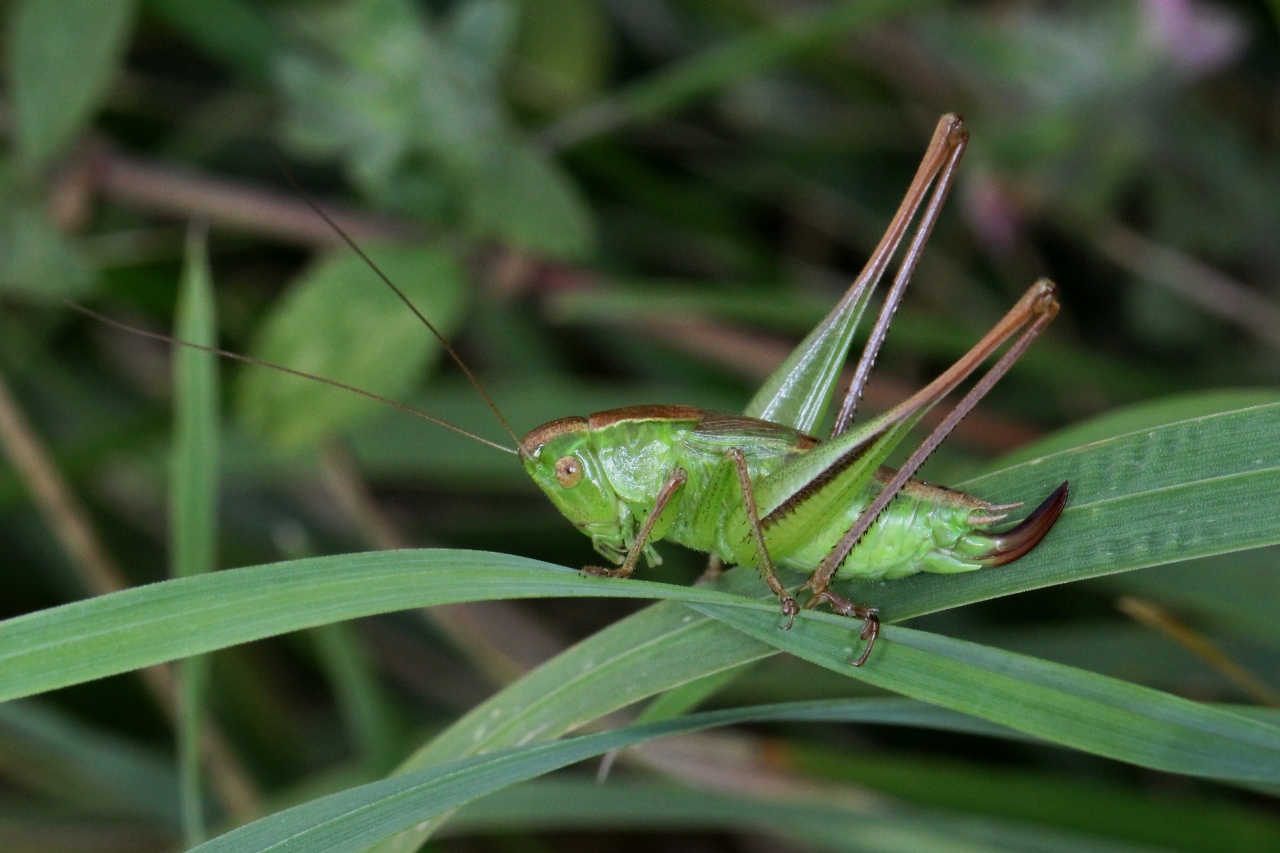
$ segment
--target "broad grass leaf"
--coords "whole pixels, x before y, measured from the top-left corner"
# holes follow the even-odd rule
[[[1039,587],[1263,546],[1280,542],[1280,527],[1272,510],[1280,499],[1280,447],[1273,439],[1280,427],[1280,403],[1212,413],[1121,434],[1079,446],[1040,455],[957,485],[994,501],[1022,501],[1033,507],[1061,482],[1071,481],[1071,498],[1057,525],[1031,555],[1007,567],[946,577],[923,574],[885,584],[844,584],[843,594],[880,604],[883,614],[905,617]]]
[[[1222,412],[1160,427],[1155,436],[1127,433],[993,472],[979,484],[994,484],[990,497],[1036,499],[1069,475],[1074,483],[1073,498],[1058,528],[1029,556],[1006,568],[945,577],[923,576],[857,588],[845,584],[841,591],[882,606],[887,619],[901,619],[996,596],[1191,556],[1170,542],[1160,549],[1161,531],[1195,526],[1201,491],[1195,481],[1213,471],[1201,485],[1210,490],[1251,491],[1258,478],[1273,484],[1280,476],[1247,449],[1272,447],[1274,408],[1264,407]],[[473,750],[513,744],[526,737],[551,738],[634,702],[774,653],[737,632],[692,618],[676,603],[660,603],[607,628],[534,671],[471,711],[402,764],[402,770],[472,754]],[[1280,541],[1280,529],[1269,510],[1275,501],[1237,502],[1240,526],[1228,526],[1209,549],[1227,551]],[[1158,547],[1133,550],[1124,562],[1103,560],[1094,548],[1099,513],[1107,536],[1120,543],[1153,543]],[[1172,446],[1193,454],[1192,483],[1179,490],[1180,467],[1151,448]],[[761,584],[752,572],[731,572],[722,580],[725,590],[759,596]],[[378,846],[380,853],[412,851],[435,827]],[[1157,462],[1145,476],[1134,476],[1133,460],[1154,457]],[[1152,509],[1139,515],[1126,512],[1126,502],[1151,501]],[[1081,520],[1069,525],[1072,512]],[[503,721],[494,726],[490,714]]]
[[[1059,430],[1047,437],[1002,457],[991,467],[1004,468],[1099,441],[1196,418],[1210,416],[1225,412],[1280,402],[1280,390],[1261,388],[1241,388],[1191,392],[1164,397],[1126,407]]]
[[[738,619],[756,638],[699,617],[680,605],[655,606],[598,633],[478,706],[408,763],[414,768],[561,734],[636,700],[773,653],[774,647],[807,641],[797,652],[840,656],[858,644],[847,620],[808,614],[792,633],[779,632],[775,606],[725,594],[761,595],[760,581],[748,572],[729,573],[724,591],[589,579],[519,558],[494,554],[437,551],[377,553],[310,560],[184,579],[38,613],[0,624],[0,684],[5,696],[16,696],[301,627],[387,610],[434,603],[530,595],[584,595],[666,597],[718,607],[716,617]],[[884,686],[956,706],[1058,742],[1181,772],[1255,780],[1280,763],[1267,760],[1272,729],[1237,716],[1089,674],[939,637],[891,628],[877,656],[900,663],[850,674],[900,680]],[[1189,420],[1088,445],[1011,468],[987,479],[1012,492],[1032,492],[1069,462],[1082,486],[1076,495],[1087,511],[1153,495],[1166,499],[1164,514],[1117,517],[1106,535],[1147,542],[1151,524],[1181,525],[1177,501],[1194,499],[1195,486],[1221,488],[1275,476],[1259,431],[1271,435],[1278,406],[1262,406]],[[954,584],[896,598],[887,614],[896,619],[972,600],[977,592],[1001,594],[1116,570],[1110,563],[1045,561],[1051,571],[1037,572],[1036,552],[1012,568],[974,573],[967,578],[1001,575],[1001,583],[987,591]],[[1280,539],[1280,529],[1256,526],[1261,502],[1209,545],[1226,551]],[[1170,447],[1202,451],[1182,487],[1175,467],[1158,464]],[[1133,562],[1177,558],[1146,545],[1132,551]],[[1087,543],[1101,534],[1082,522],[1062,537]],[[906,582],[880,586],[886,598]],[[421,575],[427,564],[433,566],[429,585]]]

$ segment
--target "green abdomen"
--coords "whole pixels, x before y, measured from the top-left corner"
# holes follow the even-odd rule
[[[837,578],[867,580],[896,579],[920,572],[951,573],[974,570],[983,567],[976,559],[990,550],[992,540],[982,532],[985,525],[974,525],[971,520],[983,505],[971,496],[913,481],[893,500],[839,569]],[[777,563],[806,573],[814,570],[852,525],[874,495],[867,495],[866,499],[849,504],[845,514],[814,532],[813,536],[787,553],[771,553]]]
[[[901,578],[918,572],[949,573],[968,571],[983,567],[976,559],[991,550],[991,540],[983,531],[989,525],[971,523],[989,504],[964,493],[912,480],[886,509],[837,572],[838,578],[872,580]],[[741,509],[741,491],[731,468],[718,466],[690,480],[702,486],[681,508],[679,518],[697,522],[686,524],[676,521],[666,537],[688,547],[717,554],[728,564],[760,567]],[[841,513],[823,523],[810,523],[798,518],[788,519],[787,530],[765,528],[766,543],[775,564],[807,573],[814,571],[874,497],[873,492],[847,504]]]

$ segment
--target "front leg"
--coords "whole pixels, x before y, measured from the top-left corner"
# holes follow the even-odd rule
[[[740,449],[733,448],[727,452],[736,467],[747,520],[755,544],[760,564],[759,568],[767,585],[780,600],[783,614],[788,619],[784,629],[789,631],[800,608],[778,578],[764,539],[763,531],[759,518],[757,505],[745,457]]]
[[[580,571],[587,575],[620,578],[627,578],[633,573],[648,538],[658,519],[678,490],[687,482],[688,476],[684,468],[676,468],[659,491],[653,507],[646,518],[622,565],[615,569],[596,566],[586,566]]]

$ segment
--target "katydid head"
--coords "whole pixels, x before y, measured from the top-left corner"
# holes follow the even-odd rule
[[[621,518],[625,515],[621,500],[610,485],[592,438],[587,419],[579,417],[569,417],[550,422],[530,432],[521,440],[521,457],[526,471],[561,513],[590,538],[599,553],[617,562],[623,558],[627,547]]]

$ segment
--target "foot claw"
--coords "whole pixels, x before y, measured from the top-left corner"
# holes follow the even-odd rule
[[[849,662],[856,667],[861,667],[866,663],[879,635],[880,629],[880,623],[877,611],[873,607],[864,618],[864,625],[860,635],[867,644],[859,658],[855,661]]]
[[[791,630],[794,620],[800,609],[794,598],[788,596],[781,599],[782,611],[783,615],[787,617],[787,624],[783,626],[783,630]]]
[[[878,635],[880,622],[877,609],[873,608],[864,616],[864,625],[860,633],[861,640],[869,640]]]
[[[835,612],[848,617],[863,619],[863,625],[859,637],[868,644],[858,659],[850,662],[854,667],[860,667],[865,664],[880,633],[880,622],[878,608],[860,606],[826,589],[821,595],[821,599],[827,601]]]
[[[611,578],[628,577],[620,570],[597,566],[584,566],[580,571],[580,575],[591,577],[604,577]]]

